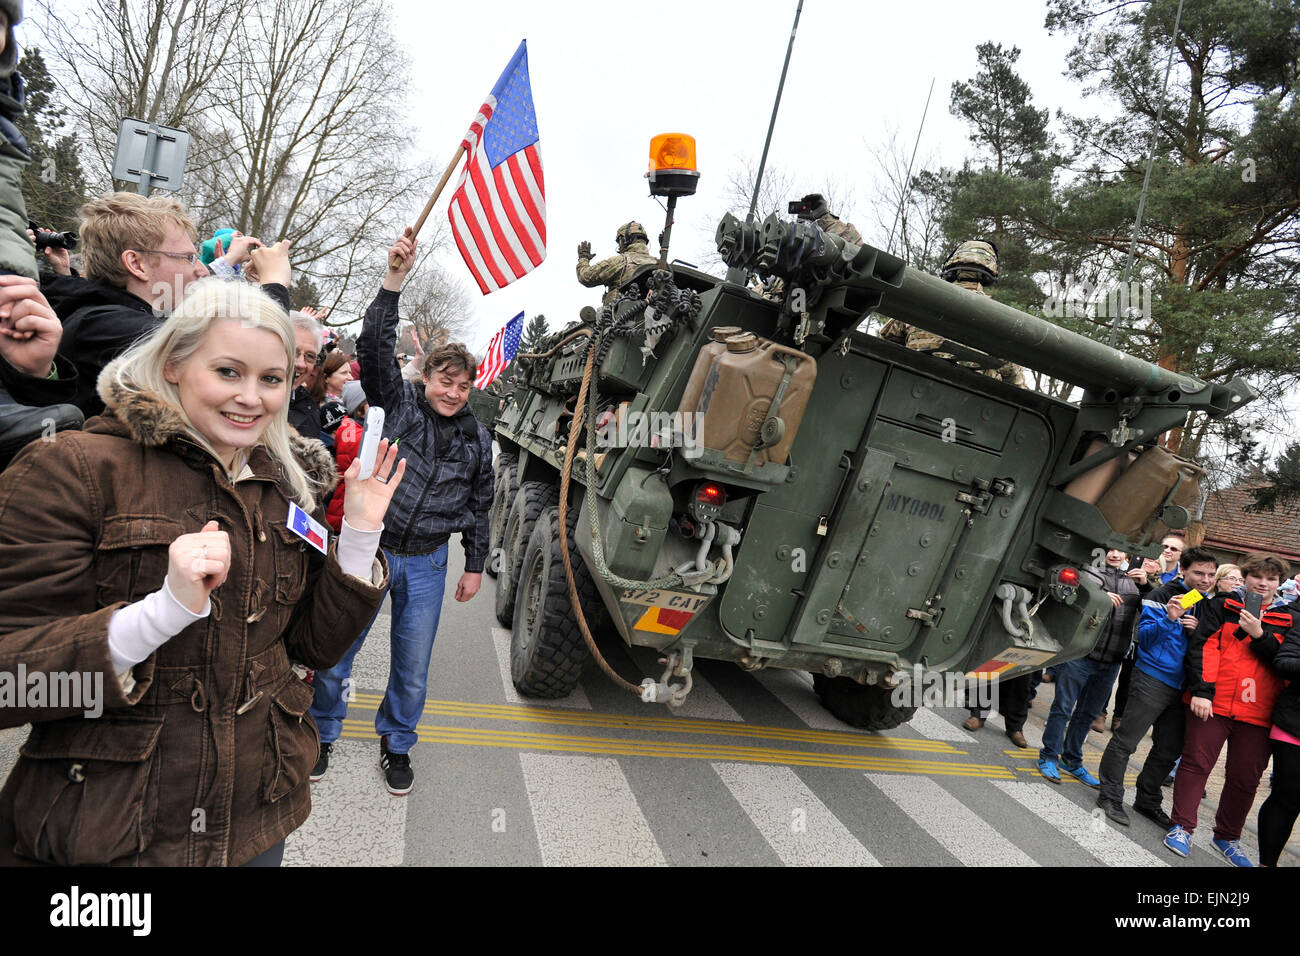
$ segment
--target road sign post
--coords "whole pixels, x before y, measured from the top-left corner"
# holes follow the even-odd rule
[[[120,122],[112,170],[113,179],[137,183],[139,194],[147,196],[153,187],[174,191],[180,188],[190,140],[189,134],[181,129],[167,127],[130,118],[125,118]]]

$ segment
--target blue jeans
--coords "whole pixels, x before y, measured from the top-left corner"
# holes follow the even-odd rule
[[[448,548],[445,543],[436,551],[426,555],[400,556],[384,550],[389,565],[389,595],[391,603],[391,649],[388,688],[376,715],[375,728],[380,737],[388,736],[387,747],[393,753],[407,753],[419,739],[415,729],[424,711],[430,660],[438,626],[446,576]],[[353,661],[373,625],[374,618],[338,664],[327,670],[317,670],[314,680],[314,699],[310,711],[317,722],[321,743],[332,743],[339,738],[346,714]]]
[[[1044,731],[1040,759],[1058,760],[1062,766],[1076,768],[1082,764],[1082,749],[1092,721],[1099,715],[1107,702],[1122,662],[1105,664],[1084,657],[1055,667],[1056,689],[1055,696]]]

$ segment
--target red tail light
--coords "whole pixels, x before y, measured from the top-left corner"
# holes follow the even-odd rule
[[[1061,568],[1057,575],[1059,583],[1069,586],[1078,586],[1080,579],[1079,572],[1074,568],[1071,567]]]
[[[698,502],[715,507],[722,507],[726,501],[725,489],[719,484],[711,482],[706,482],[697,487],[695,497]]]

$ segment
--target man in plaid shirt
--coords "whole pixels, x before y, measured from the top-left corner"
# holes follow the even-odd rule
[[[416,725],[424,710],[428,671],[442,603],[450,534],[462,532],[466,568],[456,587],[456,601],[467,602],[478,592],[489,547],[489,513],[493,492],[491,435],[471,414],[466,402],[478,363],[463,345],[455,343],[435,349],[425,359],[419,384],[404,379],[395,353],[399,294],[403,280],[414,263],[416,244],[408,228],[389,251],[389,267],[381,289],[365,315],[357,348],[367,400],[385,411],[384,437],[398,443],[399,455],[407,461],[405,478],[390,504],[380,542],[390,565],[391,657],[388,687],[376,717],[376,729],[381,738],[381,760],[390,793],[401,795],[411,792],[414,777],[408,753],[417,740]],[[337,666],[315,674],[315,698],[311,709],[320,730],[321,752],[311,780],[321,779],[346,712],[352,662],[368,633],[368,627]]]

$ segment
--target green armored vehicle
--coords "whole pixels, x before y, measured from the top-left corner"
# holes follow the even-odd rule
[[[606,305],[520,361],[494,428],[501,450],[497,469],[498,617],[512,629],[512,680],[523,694],[561,698],[574,687],[594,645],[581,631],[616,631],[625,642],[662,651],[668,669],[636,688],[644,700],[681,704],[697,658],[733,661],[744,669],[791,668],[811,671],[824,704],[841,719],[870,730],[895,726],[912,716],[895,690],[938,673],[1008,677],[1087,654],[1111,606],[1106,594],[1084,571],[1112,547],[1154,557],[1164,531],[1187,525],[1201,470],[1157,447],[1154,440],[1195,411],[1221,417],[1255,397],[1245,382],[1214,385],[1160,368],[913,268],[888,253],[774,214],[759,224],[726,217],[717,230],[717,247],[734,272],[784,283],[779,300],[678,264],[647,266]],[[873,312],[946,337],[942,355],[917,353],[856,329]],[[1080,387],[1076,405],[979,374],[1008,360]]]

